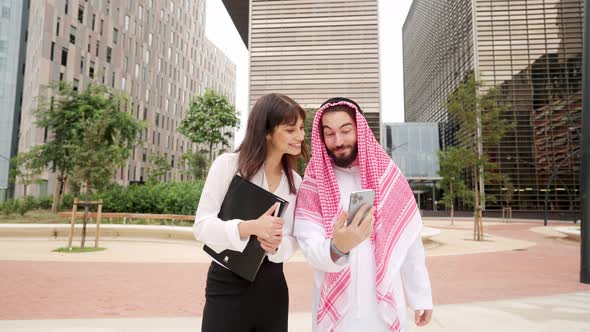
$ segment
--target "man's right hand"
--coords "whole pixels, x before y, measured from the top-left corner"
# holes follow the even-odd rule
[[[348,213],[344,212],[342,213],[334,227],[333,234],[333,244],[340,252],[347,253],[369,237],[373,230],[375,208],[371,207],[365,218],[361,220],[361,218],[368,207],[367,205],[363,205],[356,214],[351,223],[347,225]]]

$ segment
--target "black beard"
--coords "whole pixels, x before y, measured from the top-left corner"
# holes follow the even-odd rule
[[[352,148],[352,150],[349,156],[341,158],[336,157],[332,151],[328,149],[326,149],[328,154],[332,159],[334,162],[336,166],[343,168],[349,167],[356,159],[358,154],[358,146],[355,144]]]

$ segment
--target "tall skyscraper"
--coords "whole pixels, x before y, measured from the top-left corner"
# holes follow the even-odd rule
[[[528,0],[518,1],[496,0],[414,0],[403,29],[404,59],[405,121],[441,122],[442,145],[446,146],[455,144],[454,127],[444,105],[448,95],[473,72],[482,84],[479,93],[484,95],[490,87],[497,87],[501,94],[499,102],[510,107],[505,117],[515,123],[515,129],[508,133],[499,145],[486,150],[492,161],[499,164],[499,172],[509,176],[515,189],[510,202],[487,203],[487,208],[499,208],[500,203],[521,210],[543,210],[546,194],[550,210],[579,210],[579,158],[576,154],[580,147],[582,35],[583,0]],[[485,191],[499,196],[506,188],[499,184],[486,186]]]
[[[250,10],[247,5],[249,1],[223,0],[227,9],[250,52],[250,105],[252,106],[259,97],[270,92],[278,92],[286,94],[305,107],[316,108],[328,98],[339,96],[351,98],[359,103],[363,109],[366,117],[378,140],[380,139],[379,50],[377,0],[346,1],[340,0],[307,1],[301,0],[280,0],[274,1],[250,0]]]
[[[9,180],[10,159],[16,155],[18,144],[18,134],[20,119],[20,114],[23,91],[23,84],[28,18],[30,0],[0,0],[0,103],[1,107],[0,114],[0,202],[12,195],[13,187]]]
[[[24,151],[37,144],[44,143],[50,133],[34,125],[33,112],[38,106],[38,97],[43,96],[48,92],[42,88],[51,81],[66,80],[82,91],[91,82],[103,84],[125,92],[130,96],[132,113],[139,119],[147,122],[149,126],[142,135],[142,142],[133,149],[131,159],[115,174],[115,179],[122,184],[146,179],[151,154],[162,154],[172,166],[172,171],[165,175],[166,180],[184,180],[179,161],[182,153],[198,148],[177,132],[177,127],[186,113],[191,98],[202,93],[208,87],[228,96],[231,102],[235,102],[235,65],[221,52],[205,38],[205,0],[148,0],[144,1],[132,0],[119,1],[103,0],[48,0],[31,2],[31,23],[29,27],[29,40],[26,59],[25,88],[23,99],[21,133],[19,150]],[[41,185],[31,190],[33,194],[49,194],[55,187],[55,174],[43,173]]]

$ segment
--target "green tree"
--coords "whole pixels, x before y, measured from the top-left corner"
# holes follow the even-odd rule
[[[458,128],[457,135],[459,143],[457,155],[460,155],[451,162],[461,166],[461,169],[471,177],[471,185],[470,196],[474,199],[465,201],[472,204],[474,209],[474,240],[483,240],[482,206],[486,200],[495,201],[495,197],[491,195],[483,195],[483,185],[503,181],[504,176],[497,172],[497,165],[490,161],[488,152],[496,146],[508,131],[512,130],[514,124],[501,116],[510,106],[498,102],[499,93],[496,88],[491,88],[484,92],[472,73],[465,82],[449,95],[446,105],[451,116]]]
[[[199,144],[207,144],[209,155],[208,161],[210,165],[213,158],[213,152],[214,148],[217,144],[221,144],[221,148],[229,147],[229,140],[232,136],[232,133],[227,131],[229,129],[238,128],[240,121],[234,107],[226,97],[212,90],[207,89],[203,95],[196,97],[190,102],[189,109],[185,117],[178,128],[178,131],[194,143]]]
[[[90,84],[84,92],[75,94],[78,101],[76,105],[80,119],[77,124],[81,127],[72,129],[77,131],[75,139],[66,148],[72,161],[71,177],[81,188],[87,199],[89,191],[105,188],[111,181],[116,170],[122,166],[129,157],[132,147],[139,142],[141,132],[146,125],[127,112],[121,111],[121,107],[128,104],[128,99],[126,95],[117,92],[103,85]],[[86,223],[86,219],[83,219],[82,247],[84,247]]]
[[[53,195],[52,212],[56,212],[60,198],[60,193],[63,197],[68,176],[71,172],[73,164],[70,155],[69,147],[75,144],[82,129],[78,112],[81,108],[82,101],[78,93],[69,82],[62,81],[51,82],[45,89],[49,97],[39,96],[39,106],[35,113],[35,122],[37,126],[44,128],[49,134],[46,143],[38,146],[37,162],[46,166],[53,172],[57,174],[57,184]]]
[[[153,154],[148,157],[151,165],[148,172],[148,176],[147,183],[156,183],[161,181],[162,176],[163,176],[172,169],[170,164],[164,156],[157,154]]]
[[[28,195],[27,188],[34,183],[38,183],[40,175],[45,165],[40,164],[38,156],[39,149],[34,147],[34,148],[27,152],[19,154],[11,159],[12,167],[10,173],[10,178],[11,182],[23,185],[23,194],[25,197]]]
[[[451,225],[454,225],[454,221],[455,201],[459,198],[470,200],[470,193],[467,189],[465,182],[462,180],[461,175],[465,162],[463,159],[463,150],[456,147],[450,147],[444,151],[439,151],[439,161],[440,167],[439,174],[442,178],[439,184],[443,191],[443,195],[441,201],[444,206],[451,209]]]
[[[207,170],[207,158],[204,151],[199,151],[195,152],[189,151],[180,156],[184,165],[183,166],[184,169],[183,174],[194,177],[192,179],[205,179]]]
[[[309,109],[305,109],[306,115],[306,119],[304,124],[305,136],[304,140],[307,148],[311,155],[311,143],[312,127],[316,111],[316,110],[312,108],[307,108]],[[307,162],[302,158],[297,159],[297,171],[303,178],[307,163]]]

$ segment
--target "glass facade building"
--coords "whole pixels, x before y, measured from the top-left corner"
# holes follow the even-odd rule
[[[16,155],[18,143],[18,135],[23,89],[23,76],[25,59],[26,31],[28,19],[28,12],[29,0],[0,0],[0,108],[0,203],[11,194],[11,185],[9,181],[10,159]]]
[[[455,144],[452,122],[447,116],[444,104],[447,95],[473,71],[482,84],[479,93],[484,95],[492,85],[501,91],[499,102],[509,106],[504,116],[516,125],[498,145],[486,150],[492,161],[499,165],[499,172],[508,176],[513,184],[514,190],[511,202],[486,203],[486,209],[499,208],[501,203],[511,205],[514,209],[533,211],[544,210],[546,195],[548,208],[555,211],[579,210],[579,183],[582,79],[581,75],[583,6],[583,0],[506,0],[438,1],[415,0],[404,26],[404,65],[406,121],[440,121],[443,146]],[[486,193],[499,194],[508,189],[498,184],[485,186]],[[422,41],[424,34],[434,34],[430,38],[438,40],[434,45]],[[452,6],[457,9],[449,15],[439,9]],[[461,25],[467,21],[467,29]]]
[[[439,128],[437,123],[384,123],[384,148],[401,170],[413,189],[416,199],[419,202],[420,208],[430,210],[434,208],[433,202],[437,200],[437,193],[436,184],[439,179],[439,166],[438,151],[440,150],[439,137]]]
[[[385,141],[384,148],[400,168],[407,178],[435,178],[439,176],[439,163],[438,159],[439,143],[439,131],[437,123],[384,123],[385,137]]]

